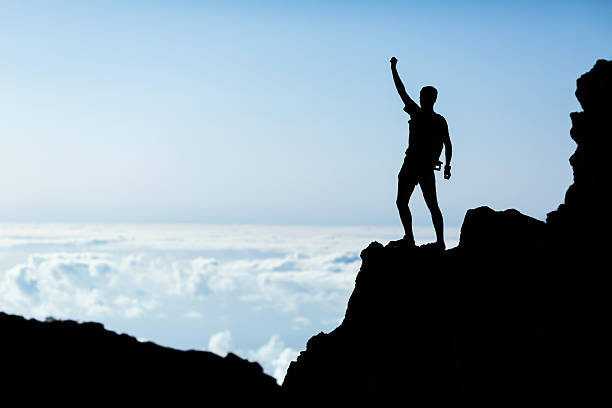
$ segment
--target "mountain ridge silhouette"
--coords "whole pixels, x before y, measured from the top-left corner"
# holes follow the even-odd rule
[[[64,405],[115,404],[156,404],[161,402],[186,405],[205,397],[206,403],[264,406],[276,406],[280,393],[280,388],[274,378],[264,373],[260,365],[243,359],[232,353],[222,357],[210,352],[193,350],[183,351],[165,347],[149,342],[141,342],[131,336],[106,330],[102,324],[90,322],[80,323],[70,320],[57,320],[48,318],[45,322],[0,312],[0,355],[3,370],[2,387],[5,398],[22,397],[28,402],[45,403],[56,402]]]

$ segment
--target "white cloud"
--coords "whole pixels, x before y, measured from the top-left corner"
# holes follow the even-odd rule
[[[126,297],[128,296],[118,296],[114,301],[114,303],[122,313],[123,317],[128,318],[137,318],[143,315],[147,309],[151,309],[155,307],[155,302]]]
[[[208,350],[212,352],[221,356],[225,356],[230,351],[232,343],[232,336],[230,330],[226,330],[213,334],[210,338],[208,345]]]
[[[196,311],[190,311],[184,314],[185,319],[186,318],[193,319],[198,319],[202,318],[202,314]]]
[[[210,337],[207,350],[219,355],[224,356],[231,351],[249,360],[258,362],[266,373],[276,378],[278,383],[281,384],[286,374],[289,364],[296,359],[299,352],[289,347],[286,347],[279,335],[272,335],[267,343],[256,349],[246,351],[239,349],[233,349],[232,333],[228,329],[215,333]]]
[[[302,316],[298,316],[293,318],[293,328],[297,330],[310,326],[312,324],[311,319]]]
[[[142,280],[142,275],[122,267],[125,263],[121,256],[104,253],[62,253],[41,253],[29,255],[25,263],[15,265],[4,272],[0,279],[0,307],[7,311],[43,318],[50,315],[60,318],[100,319],[113,314],[129,318],[136,318],[157,307],[158,303],[153,296],[142,290],[138,283]]]
[[[282,384],[290,363],[297,358],[299,352],[289,347],[285,346],[279,335],[273,335],[268,342],[256,350],[250,351],[248,353],[248,358],[259,362],[263,367],[265,372],[275,377],[280,384]]]

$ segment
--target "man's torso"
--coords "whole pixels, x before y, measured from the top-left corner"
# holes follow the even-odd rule
[[[417,114],[413,114],[409,122],[409,144],[406,153],[405,161],[412,167],[423,170],[432,169],[439,159],[443,144],[445,133],[448,132],[446,122],[443,116],[433,112],[421,112]]]

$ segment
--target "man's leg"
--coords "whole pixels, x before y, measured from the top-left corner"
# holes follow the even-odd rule
[[[438,205],[435,182],[435,176],[433,170],[424,174],[419,180],[422,192],[426,203],[430,211],[437,239],[437,243],[444,244],[443,225],[443,219],[442,214]]]
[[[403,176],[398,178],[398,190],[396,203],[397,205],[400,217],[405,233],[404,239],[414,244],[414,238],[412,228],[412,218],[408,203],[416,185],[411,179],[406,176]]]

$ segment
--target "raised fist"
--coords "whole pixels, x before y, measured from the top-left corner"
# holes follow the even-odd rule
[[[397,58],[393,57],[390,59],[390,63],[393,65],[396,65],[398,61]]]

